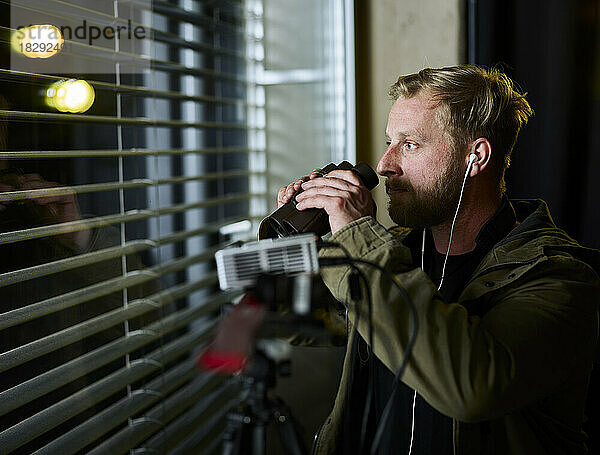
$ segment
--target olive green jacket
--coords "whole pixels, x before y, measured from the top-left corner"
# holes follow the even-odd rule
[[[415,390],[433,407],[454,420],[454,451],[459,455],[527,454],[585,454],[585,435],[581,430],[588,383],[598,336],[598,299],[600,287],[598,252],[580,246],[554,226],[544,201],[512,201],[519,224],[484,257],[455,304],[444,302],[431,280],[412,262],[410,249],[401,242],[409,230],[398,228],[388,231],[370,217],[364,217],[349,224],[332,236],[331,241],[342,244],[352,256],[374,262],[388,269],[410,297],[418,316],[418,333],[402,381]],[[393,373],[399,369],[412,328],[409,308],[396,287],[373,267],[361,266],[368,279],[373,302],[373,352]],[[367,317],[356,318],[357,313],[365,316],[369,310],[365,298],[355,304],[349,300],[348,265],[322,268],[323,279],[335,297],[349,307],[349,319],[364,339],[370,340]],[[336,453],[349,377],[350,351],[348,347],[339,389],[332,412],[321,428],[314,449],[317,454]],[[326,249],[321,252],[323,257],[340,256],[339,250]],[[353,345],[351,335],[346,346]]]

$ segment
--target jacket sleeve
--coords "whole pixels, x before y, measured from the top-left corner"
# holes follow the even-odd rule
[[[379,264],[389,270],[410,298],[418,315],[418,330],[415,344],[402,380],[417,391],[437,410],[460,421],[471,422],[495,418],[524,406],[547,394],[566,381],[575,369],[590,368],[597,337],[598,325],[596,299],[598,292],[598,277],[587,265],[572,258],[558,257],[545,260],[512,283],[505,292],[487,293],[490,309],[482,318],[470,316],[463,305],[443,301],[435,286],[423,271],[411,265],[410,250],[370,217],[364,217],[339,230],[331,241],[343,244],[351,255]],[[363,266],[362,270],[367,276],[373,304],[373,352],[393,372],[398,371],[412,330],[409,307],[394,284],[375,269]],[[323,268],[322,276],[336,298],[348,305],[350,321],[355,325],[358,314],[368,315],[366,298],[353,305],[348,298],[348,266]],[[365,340],[369,340],[369,325],[366,317],[360,316],[357,323],[358,331]],[[321,255],[334,256],[330,251]]]

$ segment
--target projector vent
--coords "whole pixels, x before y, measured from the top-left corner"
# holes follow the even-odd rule
[[[243,288],[254,285],[258,276],[267,273],[292,275],[302,273],[318,273],[318,260],[314,236],[310,234],[276,239],[268,239],[246,244],[241,247],[221,250],[215,254],[220,285],[222,290]]]

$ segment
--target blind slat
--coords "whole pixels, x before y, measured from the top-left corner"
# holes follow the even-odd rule
[[[110,182],[46,188],[23,190],[0,192],[0,202],[13,201],[46,197],[63,196],[73,194],[81,194],[85,193],[137,188],[171,184],[178,184],[195,181],[212,180],[258,175],[264,174],[264,172],[255,172],[243,170],[234,170],[232,171],[191,176],[178,176],[160,179],[136,179],[120,182]]]
[[[93,265],[105,260],[117,258],[126,255],[142,252],[153,248],[188,239],[195,236],[217,232],[221,227],[244,220],[245,218],[241,217],[237,217],[205,225],[201,228],[187,231],[181,231],[165,235],[155,239],[137,240],[128,242],[121,246],[111,247],[26,268],[0,274],[0,287],[2,287],[55,273],[61,272],[84,266]]]
[[[0,394],[0,416],[4,414],[71,382],[76,379],[131,352],[140,348],[147,344],[160,338],[160,336],[187,325],[190,321],[204,316],[217,309],[219,305],[231,300],[235,294],[222,294],[208,301],[203,305],[175,313],[168,319],[151,324],[143,331],[132,332],[127,336],[111,342],[92,351],[18,385]],[[150,360],[159,361],[158,355],[164,355],[171,350],[181,353],[190,348],[190,344],[199,343],[197,336],[204,337],[211,333],[212,328],[208,326],[206,330],[197,329],[146,356]]]
[[[95,264],[102,261],[140,252],[153,248],[157,244],[150,240],[136,240],[121,246],[112,247],[59,260],[0,274],[0,287],[2,287],[52,274],[61,272],[84,266]]]
[[[157,0],[153,0],[152,5],[154,11],[167,16],[171,19],[179,19],[180,21],[189,23],[200,26],[209,27],[218,30],[226,29],[230,33],[243,37],[245,33],[233,24],[223,23],[225,22],[214,22],[213,18],[208,16],[204,16],[198,12],[190,11],[177,7],[177,5]]]
[[[156,432],[161,430],[164,425],[196,402],[201,401],[205,406],[205,413],[212,414],[224,408],[236,393],[236,388],[229,386],[227,392],[219,391],[206,397],[206,392],[199,381],[195,380],[186,387],[181,389],[145,414],[146,417],[133,422],[124,429],[91,450],[87,455],[114,454],[125,453]]]
[[[144,270],[131,272],[124,276],[114,278],[82,288],[38,302],[0,314],[0,330],[50,314],[130,287],[146,283],[152,280],[200,262],[211,259],[219,247],[218,245],[202,253],[192,256],[186,256],[166,262]],[[4,371],[5,365],[4,360],[9,352],[0,355],[0,371]]]
[[[50,314],[124,289],[130,287],[140,285],[158,277],[158,275],[148,270],[143,271],[134,271],[123,277],[114,278],[109,280],[54,297],[20,308],[15,309],[4,313],[0,316],[0,330]],[[13,358],[9,351],[0,355],[0,371],[4,371],[8,368],[12,368],[11,363],[6,363],[6,359]]]
[[[144,219],[159,216],[184,212],[189,210],[210,207],[217,205],[241,201],[250,199],[254,197],[265,197],[263,193],[247,193],[243,194],[237,194],[216,198],[203,200],[199,202],[187,204],[178,204],[154,210],[146,209],[138,209],[125,212],[125,214],[113,215],[108,215],[61,223],[51,225],[0,233],[0,244],[12,243],[37,238],[67,233]]]
[[[166,453],[173,454],[175,448],[191,436],[195,439],[207,434],[218,424],[224,419],[226,415],[240,400],[240,395],[237,396],[213,412],[202,402],[195,405],[189,410],[174,420],[143,444],[139,450],[150,453]]]
[[[184,47],[202,52],[225,55],[227,56],[246,61],[255,62],[256,60],[241,52],[229,49],[211,45],[201,42],[195,42],[187,40],[177,35],[166,32],[165,31],[152,28],[147,28],[154,33],[153,37],[155,41],[170,44],[181,47]]]
[[[125,338],[121,338],[74,359],[18,385],[2,393],[1,396],[13,399],[17,407],[67,384],[113,361],[122,357],[128,353],[140,348],[154,340],[153,333],[138,331]],[[18,394],[25,391],[31,392],[30,397]],[[13,409],[12,405],[2,403],[0,406]]]
[[[130,318],[138,317],[158,308],[168,301],[172,301],[186,294],[175,288],[173,292],[167,289],[148,298],[133,301],[125,308],[119,308],[73,326],[20,346],[0,355],[0,365],[9,364],[15,365],[16,360],[22,364],[41,356],[57,350],[107,329]],[[201,281],[195,282],[193,287],[188,286],[184,288],[186,292],[192,292],[217,283],[216,277],[214,276]],[[215,310],[208,307],[206,313]]]
[[[109,89],[118,93],[137,93],[141,96],[145,96],[153,98],[168,98],[179,99],[187,101],[194,101],[252,107],[258,107],[246,101],[246,100],[230,98],[201,95],[193,95],[180,92],[165,90],[161,90],[140,86],[135,86],[124,84],[116,84],[105,82],[85,79],[89,84],[98,88]],[[15,71],[0,68],[0,73],[17,80],[14,76],[33,78],[56,81],[64,80],[64,77],[38,73],[33,73],[22,71]]]
[[[155,211],[137,209],[126,212],[122,215],[109,215],[62,223],[0,233],[0,244],[6,244],[48,236],[62,234],[121,223],[149,218],[155,214]]]
[[[71,122],[82,122],[118,125],[131,125],[149,127],[171,127],[194,128],[206,128],[247,130],[252,129],[257,130],[262,128],[256,127],[251,127],[244,123],[199,122],[189,122],[174,120],[157,120],[149,118],[118,117],[97,115],[75,114],[68,114],[49,112],[27,111],[17,111],[0,109],[0,115],[10,119],[21,119],[30,121],[35,120],[47,120]]]
[[[161,363],[166,363],[174,359],[186,350],[195,347],[188,344],[183,351],[180,346],[182,342],[181,338],[153,352],[154,362],[150,362],[146,359],[131,362],[128,366],[108,375],[91,385],[71,395],[67,398],[47,408],[0,433],[0,447],[9,451],[13,450],[39,436],[124,388],[129,384],[136,382],[160,368]],[[193,335],[196,342],[201,342],[210,334],[209,330],[200,330],[200,336]]]
[[[58,454],[64,455],[76,453],[105,434],[112,429],[160,399],[159,394],[166,394],[175,389],[187,381],[194,375],[199,374],[195,370],[194,362],[187,361],[179,364],[146,385],[148,389],[155,390],[158,394],[132,394],[120,400],[73,429],[57,438],[34,453],[39,455],[44,454]],[[206,375],[202,377],[208,389],[217,385],[220,378],[210,375]]]
[[[236,397],[211,416],[207,416],[203,408],[195,405],[192,416],[197,419],[193,421],[195,427],[187,436],[187,437],[176,446],[169,449],[169,455],[200,454],[208,454],[222,444],[221,437],[225,429],[227,422],[226,415],[241,402],[240,398]],[[145,443],[144,447],[149,445]]]
[[[169,234],[165,234],[154,240],[157,245],[163,245],[184,240],[191,237],[218,231],[221,228],[228,225],[247,220],[247,216],[243,216],[239,217],[235,217],[227,218],[215,223],[209,223],[199,228],[187,231],[180,231]]]
[[[222,450],[220,450],[222,443],[221,437],[226,428],[226,421],[217,425],[201,440],[192,446],[183,448],[182,451],[174,451],[172,455],[195,455],[199,453],[206,455],[211,455],[220,454]]]
[[[0,151],[0,159],[28,159],[51,158],[108,157],[135,156],[153,156],[176,155],[201,154],[219,154],[242,153],[264,152],[265,150],[250,149],[243,147],[228,147],[226,148],[186,149],[173,149],[163,150],[141,149],[115,150],[116,149],[98,150],[55,150],[27,151]]]
[[[246,60],[247,56],[243,52],[203,43],[194,43],[183,39],[177,35],[173,34],[167,32],[133,20],[129,23],[124,19],[98,11],[88,9],[75,4],[62,1],[50,0],[46,0],[48,4],[53,4],[57,6],[46,9],[43,13],[51,15],[57,19],[79,20],[86,19],[94,25],[111,26],[116,26],[120,25],[135,28],[139,26],[144,28],[147,33],[151,34],[153,40],[167,42],[171,44],[176,44],[183,45],[182,42],[189,45],[195,49],[209,51],[213,53],[226,55]],[[65,16],[57,14],[57,11],[66,6],[67,5],[79,10],[84,16],[77,16],[69,15]],[[12,0],[11,6],[29,10],[29,11],[42,12],[32,8],[25,4],[20,4],[18,1]],[[147,10],[147,4],[120,1],[124,4],[126,3],[137,6],[138,8]],[[0,26],[1,29],[11,32],[16,31],[9,27]],[[213,19],[204,16],[204,20],[209,22]],[[223,22],[213,22],[216,27]],[[168,41],[164,38],[170,38]]]
[[[195,66],[191,67],[183,65],[176,61],[152,59],[150,56],[137,54],[123,51],[117,51],[106,47],[96,46],[65,39],[64,41],[65,49],[69,49],[69,51],[63,50],[63,54],[81,61],[88,60],[95,62],[104,61],[109,64],[122,63],[128,66],[144,69],[149,68],[151,64],[154,71],[162,71],[171,73],[192,75],[198,77],[231,81],[237,83],[247,85],[252,83],[244,76],[232,73],[214,71],[209,69]],[[15,30],[8,29],[10,32]]]
[[[102,60],[109,64],[120,63],[140,69],[148,69],[151,64],[154,71],[162,71],[181,75],[184,74],[205,78],[229,81],[249,86],[252,82],[245,77],[237,74],[231,73],[213,71],[209,69],[195,66],[193,67],[183,65],[176,61],[151,59],[151,57],[122,51],[117,51],[103,47],[90,45],[69,40],[65,40],[65,46],[69,46],[70,51],[63,51],[64,54],[82,61],[87,60],[96,62]]]
[[[194,74],[216,78],[222,78],[245,82],[246,78],[230,73],[216,72],[209,69],[197,67],[190,68],[173,61],[162,61],[147,55],[128,52],[95,45],[72,40],[70,35],[68,39],[64,37],[65,48],[61,51],[66,55],[81,59],[105,60],[111,63],[118,61],[135,66],[148,66],[151,61],[155,70],[155,63],[170,67],[169,71],[193,70]],[[246,61],[257,61],[251,57],[229,49],[203,43],[188,42],[184,39],[169,39],[165,32],[134,21],[129,22],[94,10],[94,13],[106,17],[106,24],[101,24],[102,20],[85,18],[89,22],[94,25],[115,26],[119,23],[132,27],[143,27],[146,33],[153,33],[157,36],[163,38],[157,40],[180,46],[185,46],[203,52],[209,51],[213,54],[220,54],[225,55]],[[71,17],[58,15],[52,10],[46,10],[41,13],[52,15],[56,20],[65,19],[72,21],[80,21],[82,17]],[[10,27],[0,25],[0,29],[10,34],[17,31]],[[65,6],[67,2],[61,1],[59,6]],[[15,4],[13,0],[12,7],[23,6]],[[26,8],[33,11],[40,12],[34,9]],[[219,25],[223,23],[215,23]]]

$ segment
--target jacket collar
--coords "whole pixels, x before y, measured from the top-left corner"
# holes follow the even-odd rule
[[[487,253],[508,234],[515,225],[516,221],[515,210],[506,196],[502,200],[499,208],[493,216],[487,220],[480,230],[475,240],[477,250]],[[408,232],[405,238],[404,243],[412,249],[419,249],[422,241],[422,231],[413,229]]]
[[[480,276],[488,270],[494,270],[502,268],[513,268],[519,266],[532,266],[541,260],[546,258],[547,248],[554,248],[567,251],[577,257],[581,257],[597,271],[600,271],[600,257],[598,251],[580,246],[562,230],[555,225],[546,203],[540,199],[515,199],[504,202],[511,208],[516,220],[516,226],[508,234],[495,243],[473,274],[473,278]],[[420,238],[421,231],[396,226],[391,228],[391,232],[398,236],[405,244]],[[484,242],[494,235],[489,236],[482,228],[477,238]],[[506,220],[511,219],[507,215]]]
[[[476,239],[477,244],[486,247],[489,251],[481,265],[494,265],[504,262],[529,261],[543,253],[545,244],[550,243],[570,244],[575,247],[579,245],[563,231],[556,227],[549,212],[547,204],[541,199],[520,200],[509,200],[505,197],[498,212],[484,224]],[[408,245],[412,242],[420,241],[422,231],[396,226],[390,230]],[[505,236],[498,238],[499,232],[506,232],[516,224],[516,226]],[[525,248],[515,252],[515,246],[530,244]]]

